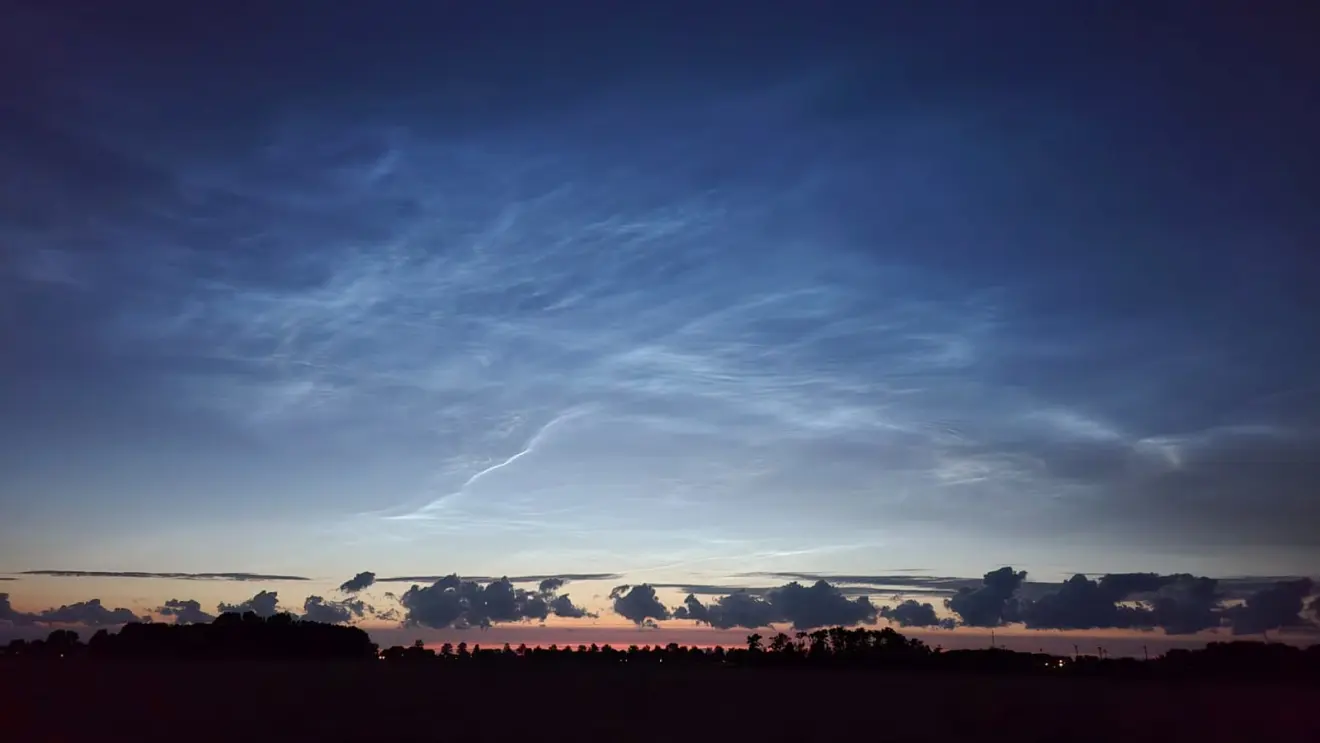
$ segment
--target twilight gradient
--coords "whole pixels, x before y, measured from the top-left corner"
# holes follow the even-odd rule
[[[1218,16],[1193,3],[1074,4],[870,3],[421,3],[23,2],[3,0],[0,169],[0,569],[291,573],[334,584],[358,572],[487,575],[609,571],[631,582],[710,582],[752,571],[884,572],[908,568],[969,577],[1008,563],[1050,580],[1078,571],[1154,571],[1220,575],[1310,575],[1320,554],[1320,315],[1315,305],[1320,112],[1309,73],[1318,61],[1299,23],[1276,10]],[[73,599],[57,579],[19,579],[5,589],[35,609]],[[149,606],[168,598],[122,580],[103,590]],[[603,607],[605,587],[577,598]],[[251,596],[241,585],[211,602]]]

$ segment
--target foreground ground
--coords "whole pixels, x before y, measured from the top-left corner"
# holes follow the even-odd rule
[[[994,678],[912,674],[714,669],[629,671],[463,670],[317,665],[152,665],[53,663],[38,665],[0,663],[0,740],[19,742],[114,740],[147,742],[404,740],[639,741],[960,741],[972,739],[1026,741],[1320,741],[1320,716],[1308,708],[1316,689],[1261,685],[1135,683],[1082,679]]]

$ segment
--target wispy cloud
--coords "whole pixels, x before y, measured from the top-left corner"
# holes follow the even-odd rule
[[[47,570],[23,571],[22,575],[35,575],[57,577],[88,578],[151,578],[185,580],[209,580],[251,582],[258,581],[309,581],[307,577],[288,575],[277,575],[250,573],[185,573],[163,572],[109,571]]]
[[[194,466],[158,501],[177,517],[242,493],[270,504],[299,535],[290,553],[311,553],[330,530],[355,546],[426,551],[413,564],[454,555],[475,571],[539,572],[545,564],[592,570],[591,557],[675,585],[714,563],[772,568],[791,558],[846,575],[861,559],[897,549],[944,572],[973,569],[980,547],[930,548],[923,536],[949,534],[1010,550],[1055,538],[1097,542],[1117,561],[1140,543],[1210,555],[1226,544],[1253,566],[1265,545],[1293,551],[1259,570],[1287,571],[1313,557],[1318,545],[1315,359],[1301,350],[1316,333],[1286,287],[1292,258],[1284,240],[1240,227],[1282,220],[1246,214],[1207,223],[1227,199],[1210,185],[1160,180],[1193,171],[1166,148],[1112,141],[1126,114],[1026,90],[1018,79],[982,84],[979,58],[959,80],[933,75],[919,101],[870,72],[929,50],[891,45],[879,60],[866,48],[830,50],[832,61],[739,60],[765,73],[679,81],[616,79],[538,98],[519,85],[487,85],[500,103],[465,104],[410,63],[388,72],[389,85],[345,88],[322,100],[323,79],[285,98],[259,85],[227,88],[201,107],[187,90],[98,71],[76,86],[79,107],[0,121],[1,154],[25,179],[0,238],[5,310],[6,375],[43,392],[13,399],[32,408],[14,435],[46,426],[41,450],[55,450],[76,430],[123,467],[104,486],[40,472],[4,492],[56,492],[112,510],[120,497],[158,485],[175,460],[126,445],[167,422],[180,455],[233,476],[204,489]],[[155,130],[155,110],[212,111],[224,116]],[[1134,189],[1103,174],[1126,169],[1157,185]],[[1274,260],[1239,262],[1246,239]],[[198,62],[194,74],[230,81],[231,72]]]
[[[620,578],[619,574],[613,573],[584,573],[578,574],[569,573],[565,574],[521,575],[496,577],[488,576],[463,576],[464,580],[479,583],[487,583],[499,580],[506,580],[512,584],[535,583],[540,583],[547,580],[558,580],[564,582],[610,580]],[[410,575],[385,577],[376,579],[377,583],[395,582],[414,583],[433,583],[448,577],[448,573],[444,575]]]

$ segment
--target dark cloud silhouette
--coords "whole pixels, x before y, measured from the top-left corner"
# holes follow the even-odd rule
[[[561,577],[552,577],[541,580],[538,586],[538,591],[544,594],[557,592],[567,582]]]
[[[331,624],[345,624],[356,618],[362,618],[372,609],[361,600],[351,599],[343,601],[327,601],[322,596],[311,595],[306,598],[303,607],[304,614],[299,618],[309,621]]]
[[[186,600],[170,599],[162,606],[156,609],[157,614],[173,617],[176,624],[195,624],[212,622],[215,617],[201,609],[200,603],[194,600]]]
[[[933,604],[920,602],[913,600],[907,600],[893,607],[885,606],[879,610],[880,616],[901,627],[936,627],[951,629],[957,624],[953,618],[939,618]]]
[[[221,614],[230,612],[241,613],[252,612],[262,617],[268,617],[278,613],[278,593],[262,590],[247,601],[237,604],[219,604],[218,610]]]
[[[552,599],[549,603],[551,613],[558,617],[569,618],[596,618],[596,614],[588,612],[584,609],[572,603],[569,595],[565,594]]]
[[[465,583],[453,575],[439,580],[429,587],[412,586],[399,599],[405,611],[404,624],[435,628],[460,627],[465,628],[472,624],[467,617],[474,599],[474,595],[482,590],[480,585],[473,583]]]
[[[46,610],[37,615],[35,622],[47,624],[77,624],[94,627],[115,625],[141,621],[143,619],[126,608],[107,609],[102,604],[99,598]]]
[[[1149,628],[1155,625],[1155,614],[1150,608],[1118,604],[1137,592],[1149,592],[1162,587],[1162,578],[1148,574],[1123,574],[1103,577],[1098,581],[1088,579],[1085,575],[1077,574],[1063,584],[1058,591],[1033,602],[1021,602],[1019,616],[1028,628],[1041,629]]]
[[[632,586],[626,584],[615,587],[609,594],[614,612],[639,625],[643,624],[648,620],[667,620],[671,615],[670,611],[657,599],[655,588],[647,584]]]
[[[1183,574],[1124,573],[1103,575],[1096,581],[1079,574],[1059,586],[1052,592],[1036,600],[1018,602],[1018,618],[1031,629],[1162,629],[1171,634],[1189,634],[1219,626],[1221,622],[1220,604],[1224,598],[1216,579]]]
[[[1243,604],[1225,609],[1223,613],[1231,621],[1233,634],[1259,634],[1278,629],[1303,625],[1308,622],[1301,616],[1306,598],[1313,588],[1313,581],[1307,577],[1295,580],[1279,582],[1248,597]]]
[[[33,623],[35,619],[34,615],[14,610],[10,602],[10,594],[6,593],[0,593],[0,622],[7,622],[17,626],[27,626]]]
[[[1162,629],[1169,634],[1189,634],[1229,624],[1234,634],[1256,634],[1283,628],[1309,626],[1309,621],[1302,616],[1306,600],[1314,586],[1309,578],[1267,581],[1237,579],[1238,586],[1250,585],[1258,587],[1239,605],[1223,606],[1227,595],[1216,579],[1182,574],[1127,573],[1104,575],[1095,581],[1079,574],[1066,581],[1054,592],[1034,601],[1012,601],[1007,605],[1016,607],[1016,617],[1030,629],[1080,630],[1109,628],[1124,629]],[[1006,621],[1010,621],[1014,610],[1006,610]],[[999,596],[1008,583],[999,583]]]
[[[785,620],[800,629],[839,625],[849,626],[861,623],[873,623],[879,613],[866,596],[850,600],[842,595],[837,589],[824,580],[819,580],[807,588],[796,582],[791,582],[768,595],[767,600],[781,613]]]
[[[512,580],[503,578],[484,583],[476,580],[465,580],[451,574],[426,587],[414,585],[398,599],[404,608],[404,623],[431,628],[488,627],[496,623],[516,622],[532,620],[543,621],[552,613],[567,617],[588,617],[587,611],[573,605],[567,596],[556,596],[553,590],[531,591],[515,587]]]
[[[274,575],[236,572],[224,573],[184,573],[162,572],[104,571],[58,570],[35,570],[33,571],[24,571],[22,575],[37,575],[59,577],[102,577],[147,578],[193,580],[213,580],[246,582],[255,581],[309,581],[307,577],[287,575]]]
[[[826,581],[818,580],[809,587],[794,581],[771,590],[762,597],[740,591],[721,597],[709,604],[703,604],[693,594],[689,594],[674,614],[675,618],[687,618],[719,628],[756,628],[778,623],[789,623],[799,630],[838,625],[848,626],[875,622],[879,612],[867,597],[850,599]]]
[[[95,627],[108,626],[142,621],[142,619],[126,608],[107,609],[98,598],[33,613],[20,612],[13,609],[8,593],[0,593],[0,620],[19,626],[62,624],[77,624]]]
[[[373,572],[365,571],[357,574],[352,578],[346,581],[339,586],[339,591],[346,593],[354,593],[362,591],[368,588],[375,583],[376,577]]]
[[[1016,572],[1010,567],[1004,567],[984,574],[980,587],[975,588],[961,587],[955,595],[945,601],[945,607],[957,614],[963,624],[980,627],[994,627],[1017,619],[1017,601],[1014,594],[1026,579],[1026,571]]]
[[[562,581],[561,585],[574,581],[615,580],[622,576],[615,573],[568,573],[551,575],[528,575],[507,577],[469,576],[464,579],[479,583],[488,583],[500,580],[506,580],[512,584],[539,583],[549,580],[555,580]],[[407,575],[378,578],[374,579],[376,583],[400,582],[411,583],[435,583],[451,576],[445,575],[420,575],[414,576]]]
[[[1170,634],[1190,634],[1219,626],[1220,618],[1217,610],[1221,600],[1217,579],[1180,574],[1173,576],[1173,580],[1160,589],[1149,601],[1153,611],[1155,625]]]
[[[690,619],[719,628],[760,628],[781,620],[768,598],[741,591],[737,591],[716,599],[708,605],[704,605],[691,593],[686,597],[682,606],[676,608],[673,613],[674,618],[683,619]]]

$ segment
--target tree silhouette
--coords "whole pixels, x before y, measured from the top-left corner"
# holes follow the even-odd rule
[[[753,633],[748,635],[746,641],[748,653],[758,653],[762,651],[762,645],[761,645],[763,638],[759,633]]]

